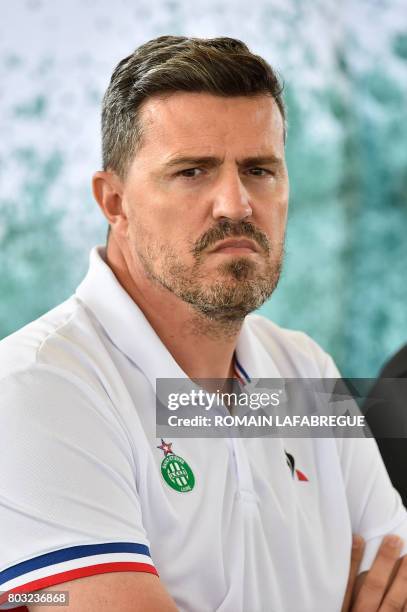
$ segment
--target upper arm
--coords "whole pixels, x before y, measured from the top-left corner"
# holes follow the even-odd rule
[[[62,608],[74,612],[111,612],[111,610],[120,610],[120,612],[177,612],[177,608],[173,600],[168,594],[156,575],[130,572],[116,572],[107,574],[101,574],[77,579],[47,590],[47,592],[57,591],[69,591],[69,604],[67,608]],[[29,606],[29,612],[43,612],[43,605]],[[47,612],[61,612],[61,605],[51,607],[47,605]]]
[[[352,532],[361,535],[365,541],[365,551],[359,571],[364,572],[370,568],[384,536],[390,534],[399,535],[405,543],[401,555],[407,554],[407,514],[399,495],[392,485],[374,438],[349,438],[336,439]],[[324,371],[324,376],[331,379],[340,378],[340,374],[332,359],[328,356]],[[352,399],[352,406],[348,407],[349,411],[360,412],[356,404]]]
[[[352,533],[362,536],[365,542],[364,552],[355,589],[360,589],[366,577],[366,570],[370,570],[385,536],[393,534],[399,536],[403,542],[403,546],[400,552],[401,557],[407,554],[407,514],[399,495],[391,483],[374,439],[370,438],[345,438],[337,441],[340,451],[342,470],[347,499],[349,515]]]
[[[340,449],[342,469],[347,498],[352,531],[362,536],[366,542],[364,555],[360,569],[362,573],[370,568],[384,536],[390,534],[399,535],[405,543],[401,555],[407,554],[407,514],[399,495],[391,483],[374,439],[370,438],[350,438],[340,440]]]
[[[136,486],[136,468],[126,435],[106,406],[100,405],[92,390],[45,369],[29,370],[2,382],[0,390],[0,425],[2,433],[2,449],[0,459],[0,591],[11,592],[21,590],[35,591],[57,585],[61,591],[70,580],[75,593],[81,584],[103,584],[119,580],[119,575],[137,591],[137,584],[154,584],[156,590],[161,588],[149,549],[149,542],[143,524],[141,504]]]

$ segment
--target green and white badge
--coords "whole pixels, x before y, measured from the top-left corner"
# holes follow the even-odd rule
[[[162,445],[156,447],[164,451],[165,456],[161,464],[161,473],[166,483],[175,490],[182,493],[191,491],[194,487],[195,483],[195,477],[188,463],[181,457],[173,453],[172,448],[172,443],[167,443],[161,438]]]

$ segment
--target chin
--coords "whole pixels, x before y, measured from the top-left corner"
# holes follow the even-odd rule
[[[233,279],[237,281],[244,280],[255,280],[256,276],[259,272],[259,266],[249,258],[243,257],[236,257],[224,263],[218,268],[220,272],[225,279]]]

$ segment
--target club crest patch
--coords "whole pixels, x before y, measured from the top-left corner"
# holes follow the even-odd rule
[[[172,451],[172,443],[168,443],[161,439],[161,445],[156,448],[163,450],[165,456],[161,464],[161,472],[165,481],[170,487],[178,492],[182,493],[191,491],[194,487],[195,483],[195,477],[188,463],[181,457]]]

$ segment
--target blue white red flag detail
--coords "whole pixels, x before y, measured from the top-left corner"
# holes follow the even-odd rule
[[[4,592],[0,599],[0,608],[6,602],[7,594],[39,590],[49,586],[86,576],[117,571],[137,571],[157,574],[147,546],[139,543],[123,542],[112,542],[110,543],[92,544],[77,546],[56,550],[19,563],[0,572],[0,592]]]
[[[238,360],[236,354],[234,356],[234,372],[236,377],[240,382],[243,386],[244,385],[252,382],[250,377],[245,370]]]

